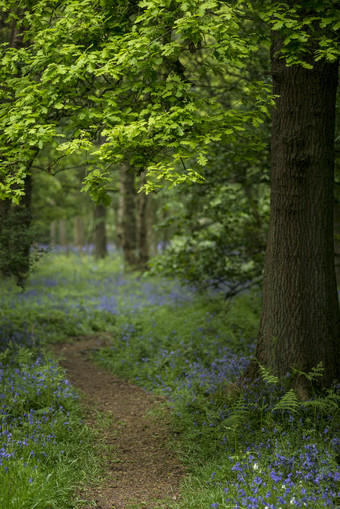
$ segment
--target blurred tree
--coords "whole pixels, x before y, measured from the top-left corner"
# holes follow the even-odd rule
[[[84,245],[85,245],[84,228],[84,221],[82,217],[77,215],[74,219],[74,243],[77,248],[79,253],[82,253]]]
[[[105,206],[101,204],[96,204],[94,207],[94,254],[97,259],[102,259],[106,257],[108,253],[107,245],[106,222],[107,211]]]
[[[138,196],[137,219],[137,239],[138,261],[138,268],[143,271],[147,268],[147,264],[149,260],[149,245],[150,235],[148,229],[150,226],[150,221],[148,221],[148,212],[149,196],[142,192]],[[140,185],[143,186],[145,182],[145,175],[142,174],[140,178]]]
[[[119,170],[120,180],[118,213],[117,236],[123,251],[124,261],[127,267],[135,267],[137,263],[137,222],[136,199],[135,174],[128,164],[122,164]]]

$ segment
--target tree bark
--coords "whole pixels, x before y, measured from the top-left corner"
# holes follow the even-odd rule
[[[334,245],[335,255],[335,263],[336,273],[337,285],[340,289],[340,201],[336,201],[334,205],[334,225],[335,241]]]
[[[108,253],[107,248],[106,220],[107,211],[105,205],[97,204],[94,209],[94,220],[95,242],[95,249],[94,254],[96,259],[102,259],[106,257]]]
[[[260,363],[282,377],[293,368],[306,373],[321,362],[325,372],[320,385],[329,386],[334,379],[339,379],[340,337],[340,321],[334,262],[333,219],[334,149],[335,101],[337,83],[338,63],[314,62],[314,68],[309,70],[297,65],[286,67],[285,62],[278,54],[282,46],[282,38],[274,32],[271,53],[273,77],[273,93],[278,96],[272,120],[271,163],[271,199],[270,220],[264,272],[262,313],[255,357],[246,375],[253,377]],[[293,384],[303,392],[308,391],[305,377],[297,376]]]
[[[137,248],[137,234],[136,211],[136,201],[135,178],[134,172],[130,171],[130,168],[128,164],[123,164],[120,169],[120,192],[119,196],[118,229],[117,236],[120,244],[123,250],[125,266],[128,267],[132,267],[136,266],[137,260],[136,254]]]

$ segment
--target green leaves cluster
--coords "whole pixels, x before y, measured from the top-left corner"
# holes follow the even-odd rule
[[[326,58],[331,61],[339,57],[338,31],[340,20],[331,0],[307,2],[303,5],[268,2],[237,1],[227,4],[221,0],[134,0],[111,2],[107,1],[71,0],[60,2],[53,0],[0,1],[3,13],[0,54],[0,172],[0,198],[10,197],[17,202],[20,198],[25,170],[36,153],[46,147],[58,148],[63,156],[75,152],[84,154],[93,170],[88,173],[85,190],[90,190],[95,199],[103,200],[108,183],[106,172],[98,186],[98,169],[109,163],[115,166],[126,160],[133,166],[147,171],[148,180],[144,190],[148,192],[159,187],[164,179],[173,185],[200,180],[200,166],[205,166],[212,143],[235,139],[239,133],[246,133],[248,125],[257,127],[264,121],[273,102],[267,76],[248,79],[241,100],[225,108],[217,94],[208,96],[201,91],[202,78],[238,74],[243,81],[251,61],[269,40],[270,28],[285,34],[283,56],[289,65],[300,63],[310,68],[314,59]],[[311,39],[315,48],[310,56]]]

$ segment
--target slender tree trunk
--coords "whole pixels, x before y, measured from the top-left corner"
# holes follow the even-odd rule
[[[79,216],[75,216],[74,231],[74,241],[79,253],[82,253],[83,248],[84,244],[84,225],[83,218]]]
[[[148,226],[148,196],[144,192],[140,192],[138,196],[138,209],[137,232],[138,256],[138,266],[141,270],[145,270],[149,259]],[[144,186],[145,180],[145,176],[141,174],[140,184]]]
[[[147,221],[148,225],[147,227],[148,233],[148,237],[149,253],[151,256],[155,254],[156,254],[157,251],[155,243],[155,235],[154,228],[156,212],[155,207],[155,202],[152,195],[148,195],[148,208]]]
[[[19,205],[14,205],[8,200],[1,201],[0,212],[0,228],[1,258],[0,263],[2,275],[7,276],[14,275],[19,286],[23,287],[30,271],[30,250],[32,242],[31,222],[32,218],[31,213],[31,201],[32,179],[30,173],[25,177],[24,188],[24,194]]]
[[[124,208],[123,204],[124,202],[122,193],[120,188],[120,190],[118,200],[118,205],[115,216],[116,218],[116,241],[117,247],[119,251],[123,251],[123,214]]]
[[[59,220],[59,243],[66,253],[68,253],[68,249],[69,247],[68,243],[67,226],[66,220],[62,219],[63,220]]]
[[[137,249],[137,235],[136,212],[136,200],[135,179],[135,175],[133,171],[130,171],[129,164],[123,164],[120,169],[120,184],[119,207],[118,217],[119,221],[118,234],[119,242],[122,247],[124,255],[124,259],[126,266],[132,267],[136,265],[137,261],[136,253]]]
[[[9,265],[10,255],[10,244],[9,227],[10,229],[9,217],[11,204],[11,200],[5,199],[7,200],[0,200],[0,263],[1,273],[2,277],[7,277],[11,274],[11,270]]]
[[[106,219],[107,213],[106,206],[100,204],[95,206],[94,211],[94,220],[95,242],[95,249],[94,254],[97,259],[102,259],[106,257],[108,252],[107,249]]]
[[[55,247],[57,242],[57,223],[55,220],[51,222],[50,227],[50,242],[52,247]]]
[[[278,97],[272,121],[271,164],[271,199],[270,220],[264,273],[262,313],[255,358],[246,375],[254,376],[258,363],[270,368],[281,377],[294,367],[303,372],[308,372],[319,363],[323,362],[324,374],[321,384],[328,387],[335,378],[339,379],[340,337],[340,322],[334,263],[333,221],[334,144],[335,104],[338,64],[321,61],[314,64],[313,71],[298,65],[286,68],[285,61],[278,56],[283,40],[274,32],[271,56],[274,85],[274,92]],[[294,384],[304,394],[309,391],[304,377],[297,376]]]
[[[25,178],[24,191],[25,193],[21,200],[19,205],[15,206],[13,211],[14,217],[17,217],[18,222],[16,227],[18,231],[22,231],[23,233],[20,247],[21,257],[21,262],[19,272],[23,276],[20,280],[23,284],[29,275],[30,265],[30,251],[33,239],[31,233],[26,233],[31,231],[30,230],[32,219],[31,207],[32,187],[32,177],[29,173]]]

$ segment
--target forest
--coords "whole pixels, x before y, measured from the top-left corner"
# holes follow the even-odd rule
[[[340,107],[338,88],[340,48],[340,9],[337,0],[274,1],[267,0],[0,0],[0,509],[90,508],[143,509],[264,509],[340,507]]]

